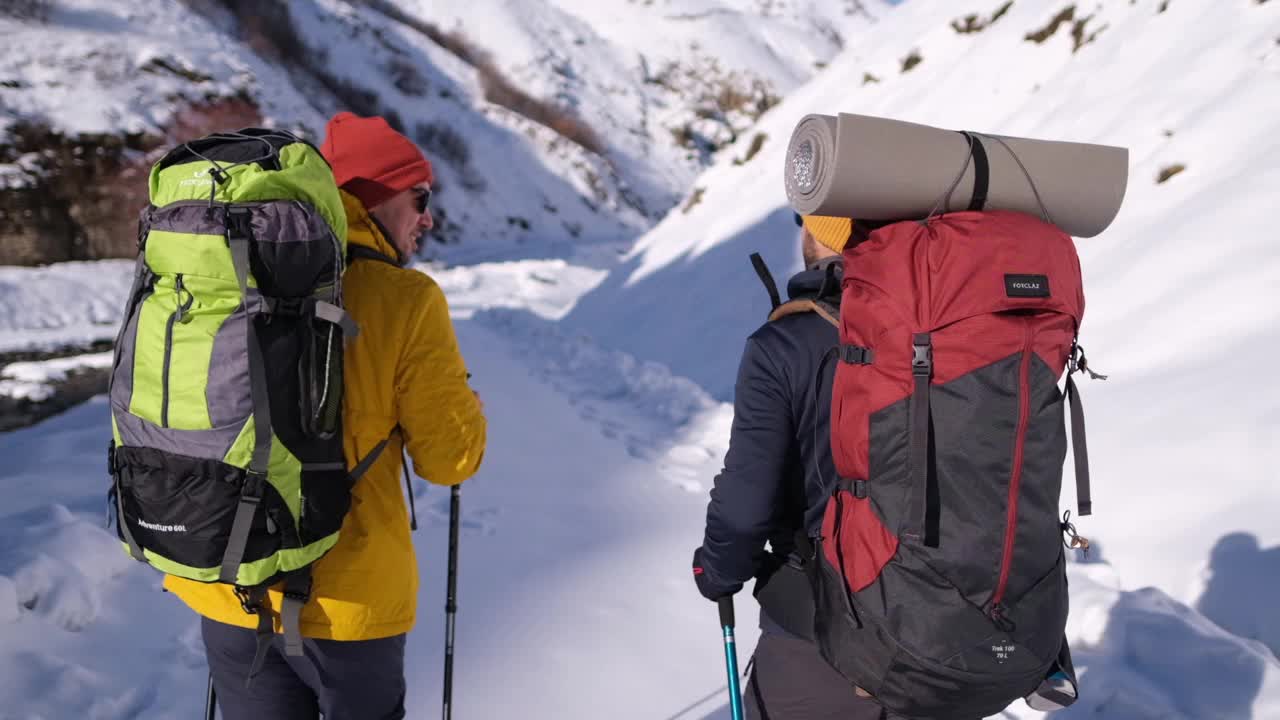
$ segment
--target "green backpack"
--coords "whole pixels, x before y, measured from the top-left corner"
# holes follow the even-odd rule
[[[193,580],[234,585],[245,611],[258,614],[260,657],[274,632],[266,589],[283,581],[285,597],[280,614],[288,652],[300,655],[299,611],[310,595],[310,566],[336,544],[355,480],[373,462],[385,442],[348,473],[342,434],[343,342],[357,331],[342,307],[342,278],[346,260],[346,217],[331,169],[316,148],[285,131],[249,129],[211,135],[173,148],[150,170],[150,204],[140,215],[138,264],[116,345],[109,394],[113,436],[109,458],[117,533],[131,556],[166,573]]]

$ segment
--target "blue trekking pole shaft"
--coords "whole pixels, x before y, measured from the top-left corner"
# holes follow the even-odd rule
[[[446,631],[445,644],[443,701],[442,716],[445,720],[452,720],[452,698],[455,622],[457,607],[456,595],[457,581],[458,549],[460,505],[460,486],[456,485],[451,488],[448,563],[446,614]]]
[[[732,720],[742,720],[744,716],[739,681],[739,677],[734,629],[735,626],[733,596],[725,596],[718,601],[720,621],[723,634],[726,666]]]

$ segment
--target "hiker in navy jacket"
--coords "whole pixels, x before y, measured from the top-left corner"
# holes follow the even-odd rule
[[[790,300],[813,300],[816,310],[774,316],[747,339],[736,383],[734,416],[729,449],[711,494],[703,543],[694,555],[694,573],[699,592],[712,601],[738,592],[746,581],[757,577],[755,594],[761,605],[761,633],[743,699],[747,718],[766,720],[871,720],[883,717],[880,705],[855,693],[855,688],[824,661],[812,639],[813,598],[795,546],[795,534],[802,530],[811,536],[818,533],[831,482],[837,477],[830,447],[829,417],[834,364],[828,362],[817,377],[825,353],[839,342],[838,329],[826,316],[838,317],[842,269],[840,252],[849,244],[866,238],[865,229],[846,218],[804,217],[800,236],[806,269],[791,278],[786,288]]]

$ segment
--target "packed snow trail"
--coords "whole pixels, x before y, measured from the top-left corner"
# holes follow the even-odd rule
[[[627,443],[609,439],[600,420],[586,419],[582,408],[530,374],[523,357],[542,348],[508,341],[488,328],[467,321],[459,324],[459,340],[489,417],[489,447],[481,475],[464,486],[454,706],[459,717],[666,718],[724,684],[715,607],[698,597],[690,582],[688,558],[699,539],[706,499],[661,479],[652,464],[634,456]],[[409,707],[422,718],[438,712],[442,663],[444,587],[448,493],[436,487],[424,497],[437,519],[417,537],[423,579],[418,629],[410,638],[408,655]],[[595,402],[595,411],[624,426],[647,421],[623,400]],[[709,479],[720,459],[706,452],[699,470]],[[753,646],[755,632],[743,628],[743,645]]]
[[[489,448],[480,474],[464,485],[454,703],[459,717],[589,717],[648,718],[673,716],[724,684],[715,609],[696,595],[689,580],[687,558],[698,541],[706,498],[665,479],[641,454],[636,439],[608,437],[606,418],[620,426],[656,426],[625,398],[584,402],[531,377],[522,347],[480,323],[460,320],[459,340],[490,420]],[[160,574],[132,562],[104,528],[104,455],[108,417],[105,398],[100,398],[32,428],[0,436],[0,482],[9,494],[0,521],[0,720],[83,718],[191,718],[202,702],[205,668],[195,615],[160,589]],[[406,651],[410,717],[434,717],[440,702],[448,492],[416,481],[422,527],[415,537],[422,576],[418,623]],[[719,460],[711,451],[685,448],[660,464],[684,477],[711,477]],[[661,460],[660,436],[648,431],[644,441]],[[754,630],[741,629],[743,647],[754,645]]]

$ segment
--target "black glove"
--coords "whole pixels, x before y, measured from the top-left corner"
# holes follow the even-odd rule
[[[702,560],[703,550],[701,546],[693,555],[693,571],[694,579],[700,593],[709,600],[716,602],[723,598],[737,593],[743,588],[743,583],[727,584],[719,581]]]

